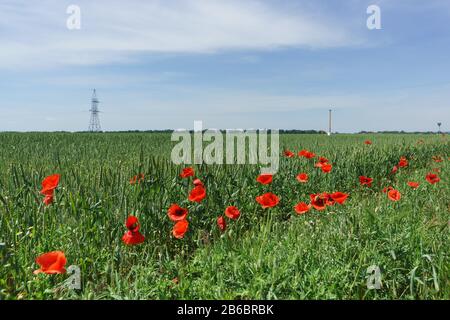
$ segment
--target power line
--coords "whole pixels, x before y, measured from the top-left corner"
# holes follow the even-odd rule
[[[96,93],[96,89],[94,89],[91,101],[91,109],[89,110],[91,113],[90,123],[89,126],[88,131],[93,132],[100,132],[101,128],[99,116],[99,112],[100,112],[98,108],[99,101],[97,98]]]

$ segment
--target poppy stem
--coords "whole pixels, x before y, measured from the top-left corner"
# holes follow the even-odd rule
[[[45,209],[42,216],[43,216],[43,234],[45,234]]]

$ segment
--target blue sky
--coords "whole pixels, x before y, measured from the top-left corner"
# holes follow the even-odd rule
[[[450,130],[450,2],[437,0],[422,1],[408,0],[289,1],[225,0],[120,1],[0,0],[0,131],[48,131],[61,130],[74,131],[88,129],[91,88],[97,88],[101,111],[101,122],[104,130],[193,128],[193,120],[203,120],[205,128],[252,128],[327,129],[327,109],[334,109],[334,130],[340,132],[356,132],[362,130],[437,130],[436,122],[442,121],[444,130]],[[368,30],[366,9],[373,3],[381,8],[381,30]],[[81,30],[67,30],[67,6],[77,4],[81,10]]]

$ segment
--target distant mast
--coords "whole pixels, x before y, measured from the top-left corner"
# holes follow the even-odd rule
[[[96,89],[94,89],[91,101],[91,107],[90,111],[91,113],[91,117],[89,126],[88,131],[93,132],[100,132],[101,128],[99,116],[99,112],[100,112],[98,108],[99,101],[97,98],[96,93]]]
[[[332,111],[333,110],[329,109],[329,123],[328,134],[327,132],[328,136],[331,136],[332,130]]]

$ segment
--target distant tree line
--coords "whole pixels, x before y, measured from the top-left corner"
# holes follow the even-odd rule
[[[321,130],[298,130],[292,129],[288,130],[280,129],[279,132],[281,134],[326,134],[326,132]],[[163,130],[137,130],[115,131],[102,131],[104,132],[125,133],[171,133],[175,130],[169,129],[165,129]],[[218,130],[219,129],[210,129],[210,130],[223,133],[226,133],[226,130],[222,129]],[[192,129],[187,132],[194,133]],[[209,130],[202,130],[203,134],[204,133]],[[271,129],[267,129],[268,132],[271,132]],[[257,133],[261,130],[257,129],[256,130]],[[235,129],[230,129],[230,130],[234,130],[239,131]],[[255,130],[255,129],[248,129],[251,130]],[[84,132],[88,132],[86,131],[81,131]]]
[[[402,131],[361,131],[357,133],[360,134],[376,134],[374,133],[381,134],[435,134],[439,132],[431,131],[406,131],[400,130]],[[443,133],[447,133],[445,132],[440,132]]]
[[[355,134],[436,134],[439,132],[433,131],[406,131],[403,130],[399,131],[360,131]],[[132,130],[110,131],[100,131],[103,133],[171,133],[175,130],[171,129],[165,129],[161,130]],[[285,129],[280,129],[279,132],[281,134],[322,134],[324,135],[328,133],[323,130],[307,130]],[[52,131],[55,133],[69,133],[69,131]],[[77,131],[74,133],[91,133],[88,131]],[[28,131],[28,133],[43,133],[40,131]],[[226,130],[216,130],[218,129],[212,131],[217,131],[222,133],[226,133]],[[441,132],[441,134],[450,134],[450,132]],[[193,130],[189,130],[190,134],[194,132]],[[13,133],[14,131],[2,131],[5,132],[9,132]],[[333,132],[333,134],[339,134],[339,132]],[[267,129],[269,133],[272,130]],[[203,133],[208,130],[202,130]],[[257,129],[256,132],[260,132]]]
[[[391,131],[388,130],[384,131],[360,131],[356,134],[435,134],[438,132],[428,131],[403,131],[405,130],[397,131]],[[281,134],[322,134],[326,136],[327,132],[323,130],[308,130],[286,129],[280,129],[279,132]],[[162,130],[139,130],[117,131],[110,131],[117,133],[171,133],[175,130],[169,129]],[[223,129],[217,130],[217,129],[212,131],[217,131],[222,133],[226,133],[226,130],[221,130]],[[193,129],[188,131],[191,133],[194,133]],[[333,134],[339,134],[339,132],[333,132]],[[203,133],[208,130],[202,130]],[[258,128],[255,132],[259,132]],[[268,129],[268,133],[272,130]],[[107,130],[103,132],[108,132]],[[446,133],[445,131],[441,133]]]

